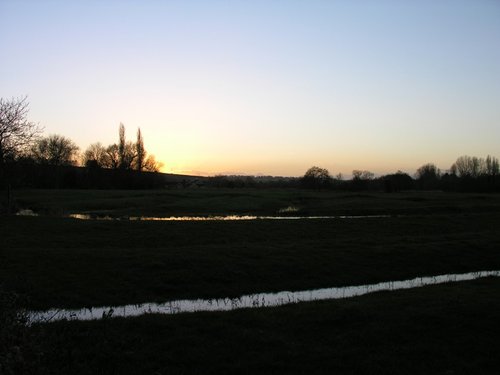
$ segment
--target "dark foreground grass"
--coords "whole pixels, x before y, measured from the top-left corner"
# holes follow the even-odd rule
[[[499,195],[445,195],[440,193],[343,195],[338,193],[269,190],[213,191],[189,191],[126,192],[40,191],[15,192],[18,206],[49,214],[94,211],[123,215],[165,216],[183,214],[276,213],[279,208],[294,205],[301,214],[406,214],[402,217],[347,220],[218,222],[172,222],[82,221],[57,217],[0,217],[0,286],[5,296],[22,295],[30,301],[21,305],[36,309],[126,304],[186,298],[230,297],[257,292],[305,289],[360,284],[438,274],[500,269]],[[274,308],[166,316],[151,315],[130,319],[110,319],[92,322],[57,322],[28,328],[0,302],[0,318],[7,323],[0,328],[0,374],[215,374],[234,373],[303,374],[307,373],[376,374],[496,374],[500,365],[499,354],[500,279],[487,279],[404,291],[378,293],[348,300],[315,302]],[[20,301],[9,297],[0,301]]]
[[[420,276],[496,269],[500,269],[500,213],[477,213],[472,215],[452,214],[348,220],[217,222],[125,222],[81,221],[72,219],[35,217],[0,217],[1,246],[0,251],[0,282],[5,289],[29,297],[29,308],[104,306],[189,298],[235,297],[244,294],[285,290],[296,290],[372,283],[390,280],[400,280]]]
[[[152,315],[129,319],[118,318],[91,322],[61,322],[35,326],[29,331],[34,346],[38,347],[39,355],[32,358],[38,374],[310,374],[497,374],[500,367],[500,325],[497,320],[500,315],[500,279],[484,279],[475,281],[394,292],[384,292],[346,300],[315,302],[281,307],[218,313],[200,313],[171,316]]]

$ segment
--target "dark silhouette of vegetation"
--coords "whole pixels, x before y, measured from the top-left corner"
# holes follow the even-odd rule
[[[460,156],[450,168],[450,172],[442,176],[441,181],[444,190],[461,191],[466,192],[470,191],[485,192],[500,192],[500,183],[499,162],[497,158],[489,155],[485,159],[476,157],[464,156]]]
[[[499,173],[499,162],[497,158],[488,155],[486,159],[476,157],[464,156],[459,157],[456,161],[451,167],[451,172],[459,177],[472,178],[477,178],[483,176],[497,176]]]
[[[156,189],[163,188],[167,186],[177,186],[181,176],[176,179],[172,180],[168,174],[154,172],[101,168],[93,166],[91,161],[86,167],[70,166],[61,166],[23,162],[15,163],[9,165],[9,169],[11,177],[12,188],[72,189]]]
[[[204,184],[215,187],[238,188],[251,188],[268,187],[322,189],[345,191],[383,191],[391,193],[413,190],[431,190],[473,192],[500,192],[500,174],[498,170],[498,159],[489,155],[487,158],[469,158],[468,164],[474,166],[472,170],[477,172],[457,174],[464,169],[452,166],[451,170],[443,174],[435,164],[427,163],[418,168],[413,179],[409,174],[402,171],[377,177],[372,172],[364,170],[353,170],[351,179],[343,179],[342,174],[338,174],[333,179],[327,170],[319,167],[311,167],[303,177],[239,176],[217,176],[209,178]],[[458,165],[464,164],[464,156],[459,159]]]
[[[418,168],[415,176],[418,187],[423,190],[436,189],[439,187],[439,181],[441,174],[440,170],[432,163],[427,163]]]
[[[120,123],[118,143],[105,147],[100,142],[92,143],[80,156],[78,147],[71,139],[57,134],[41,137],[42,128],[27,119],[28,107],[27,97],[8,100],[0,99],[0,189],[5,189],[6,193],[0,201],[0,212],[11,212],[12,208],[11,187],[62,188],[83,188],[126,189],[160,188],[170,184],[177,184],[178,177],[173,179],[164,175],[157,175],[163,164],[155,159],[154,155],[148,154],[144,146],[144,140],[141,130],[138,129],[136,143],[128,142],[125,137],[125,126]]]
[[[120,156],[119,149],[118,145],[114,144],[111,145],[110,145],[106,148],[106,152],[107,158],[106,157],[107,164],[104,165],[105,167],[113,169],[118,169],[120,165]]]
[[[125,126],[120,122],[119,131],[119,140],[118,144],[113,144],[105,148],[99,143],[93,144],[85,151],[83,160],[86,167],[90,161],[90,166],[113,169],[132,170],[154,172],[159,172],[163,164],[155,159],[154,155],[148,154],[144,146],[144,140],[140,128],[138,130],[136,143],[127,142],[125,136]]]
[[[108,156],[106,150],[102,144],[99,142],[90,145],[83,154],[82,159],[82,165],[88,167],[100,167],[98,168],[108,167]]]
[[[144,163],[143,168],[144,171],[153,172],[159,172],[162,167],[163,167],[163,163],[157,161],[154,155],[148,155]]]
[[[77,165],[78,153],[79,148],[73,141],[63,136],[54,134],[36,140],[29,152],[28,157],[32,158],[36,163],[60,166],[65,165]]]
[[[140,129],[139,127],[137,132],[136,151],[136,168],[138,171],[142,171],[144,167],[145,160],[146,154],[144,147],[144,144]]]
[[[125,136],[125,129],[124,125],[120,122],[119,131],[119,142],[117,146],[118,156],[118,167],[121,169],[132,169],[135,160],[137,156],[135,149],[135,145],[131,142],[127,142]]]
[[[32,143],[42,132],[42,128],[27,119],[29,108],[29,104],[26,97],[23,98],[6,100],[0,97],[0,169],[6,162],[15,160],[19,157],[30,147]]]
[[[353,170],[352,173],[351,187],[350,190],[358,191],[365,190],[373,190],[369,188],[373,185],[369,182],[373,181],[374,175],[372,172],[364,170]]]
[[[119,167],[123,169],[125,169],[126,159],[127,159],[125,149],[126,145],[125,136],[125,130],[124,126],[121,122],[119,128],[119,143],[118,147],[119,163]]]
[[[38,339],[30,330],[28,326],[29,321],[25,313],[23,308],[26,304],[26,298],[22,298],[18,293],[4,291],[0,284],[0,374],[10,375],[19,374],[37,374],[39,369],[41,349],[40,343]]]
[[[300,186],[300,179],[295,177],[267,176],[261,176],[217,175],[216,176],[210,177],[202,181],[197,181],[197,186],[208,186],[220,188],[296,188]]]
[[[353,180],[363,181],[367,181],[373,179],[374,175],[373,173],[369,171],[353,170],[352,173]]]
[[[137,137],[135,142],[127,141],[125,126],[120,122],[117,143],[105,146],[98,142],[92,144],[79,156],[78,146],[71,140],[61,135],[52,135],[41,137],[42,128],[27,119],[28,109],[27,97],[8,100],[0,99],[0,188],[6,189],[6,203],[1,203],[0,210],[10,210],[11,200],[11,186],[21,187],[72,188],[133,188],[162,187],[169,184],[170,179],[152,177],[147,172],[158,173],[164,164],[157,161],[154,155],[148,153],[144,145],[144,138],[140,128],[137,129]],[[216,176],[209,179],[175,178],[175,184],[186,187],[197,186],[206,186],[240,188],[270,187],[344,190],[351,191],[377,191],[396,192],[415,189],[472,192],[500,192],[500,164],[497,158],[489,155],[485,158],[473,157],[465,155],[458,158],[444,174],[434,163],[427,163],[418,168],[413,178],[403,171],[376,177],[372,172],[364,170],[352,170],[352,179],[346,181],[340,172],[334,179],[327,170],[316,166],[309,168],[303,177],[241,176]]]
[[[389,193],[397,192],[406,191],[410,190],[414,188],[414,180],[406,173],[398,170],[395,174],[390,174],[380,177],[383,182],[384,190]]]
[[[0,189],[6,189],[5,202],[0,201],[0,213],[4,211],[8,213],[13,209],[12,205],[11,190],[11,176],[8,164],[11,164],[20,158],[42,131],[42,128],[27,119],[29,108],[29,104],[26,97],[17,99],[13,98],[11,100],[0,98]]]
[[[304,175],[301,180],[301,185],[306,188],[321,189],[331,187],[332,183],[332,178],[328,170],[326,169],[314,166],[309,168]]]

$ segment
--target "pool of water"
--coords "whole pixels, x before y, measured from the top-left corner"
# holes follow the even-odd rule
[[[81,220],[94,220],[117,221],[239,221],[262,220],[307,220],[330,219],[355,219],[378,218],[385,218],[392,217],[392,215],[341,215],[301,216],[284,215],[278,216],[274,215],[220,215],[198,216],[169,216],[165,217],[143,216],[116,216],[107,214],[87,213],[75,213],[64,215],[64,217]],[[21,209],[15,214],[19,216],[41,216],[30,209]],[[281,214],[295,212],[289,207],[277,212]]]
[[[301,302],[348,298],[380,291],[391,291],[414,288],[445,283],[464,281],[487,277],[500,277],[500,271],[479,271],[463,274],[451,274],[423,277],[400,281],[390,281],[366,285],[328,288],[299,291],[285,291],[274,293],[262,293],[246,295],[236,298],[203,299],[187,300],[177,300],[160,303],[147,303],[112,307],[108,306],[78,309],[52,309],[45,311],[32,311],[28,313],[31,322],[40,323],[61,320],[93,320],[112,317],[132,317],[150,313],[159,314],[169,314],[188,313],[206,311],[227,311],[245,308],[258,308],[283,305]]]
[[[349,215],[327,216],[266,216],[244,215],[209,216],[180,216],[160,217],[138,216],[127,216],[119,217],[106,215],[86,214],[71,214],[66,217],[82,220],[113,220],[136,221],[239,221],[262,220],[307,220],[330,219],[352,219],[375,218],[381,218],[392,217],[389,215]]]

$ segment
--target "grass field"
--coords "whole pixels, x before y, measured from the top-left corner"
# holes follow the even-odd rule
[[[500,268],[500,237],[498,233],[499,215],[489,213],[480,215],[447,215],[343,220],[220,222],[174,222],[82,221],[73,219],[34,217],[0,217],[3,245],[0,255],[0,281],[6,288],[30,296],[31,308],[75,307],[160,301],[183,298],[230,297],[258,292],[293,290],[372,283],[380,281],[405,279],[420,276]]]
[[[196,190],[151,191],[15,191],[16,205],[41,213],[38,217],[0,216],[0,283],[2,290],[26,296],[24,306],[33,309],[128,304],[186,298],[234,297],[251,293],[354,285],[448,273],[500,269],[500,195],[443,194],[438,192],[393,194],[354,194],[292,190]],[[157,316],[89,322],[63,322],[29,328],[27,336],[43,358],[31,360],[49,373],[303,373],[307,372],[374,373],[492,373],[499,363],[491,353],[500,349],[494,338],[498,335],[500,281],[481,280],[409,291],[376,294],[351,300],[308,303],[278,308],[224,313],[201,313],[171,317]],[[59,217],[68,213],[95,212],[117,216],[130,215],[163,216],[177,215],[274,214],[288,205],[299,208],[299,215],[388,214],[392,217],[376,218],[288,221],[202,222],[86,221]]]
[[[61,322],[32,327],[27,334],[37,355],[27,353],[24,367],[34,366],[36,374],[255,374],[496,374],[500,365],[499,349],[500,281],[495,278],[395,292],[384,292],[346,300],[328,301],[254,310],[245,310],[223,313],[200,313],[171,316],[148,315],[137,318],[120,318],[89,322]]]
[[[416,192],[392,194],[380,193],[350,193],[331,191],[311,191],[300,189],[224,189],[183,189],[138,191],[80,190],[24,190],[14,192],[14,197],[19,208],[30,209],[42,214],[52,214],[56,215],[86,212],[108,214],[117,216],[128,215],[162,216],[193,215],[255,214],[270,215],[277,214],[279,210],[291,206],[298,209],[297,215],[346,215],[391,214],[420,214],[490,212],[500,212],[500,196],[493,194],[468,194],[433,192]]]

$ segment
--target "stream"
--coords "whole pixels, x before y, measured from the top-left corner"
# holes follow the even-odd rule
[[[133,317],[145,314],[169,314],[188,313],[206,311],[227,311],[246,308],[258,308],[287,305],[302,302],[349,298],[381,291],[391,291],[415,288],[431,285],[472,280],[487,277],[500,277],[500,271],[478,271],[467,273],[420,277],[401,281],[388,281],[374,284],[328,288],[299,291],[283,291],[275,293],[261,293],[246,295],[234,298],[195,299],[191,300],[176,300],[160,303],[147,303],[118,306],[109,306],[75,309],[52,309],[45,311],[29,311],[28,315],[30,323],[42,323],[63,320],[93,320],[114,317]]]

